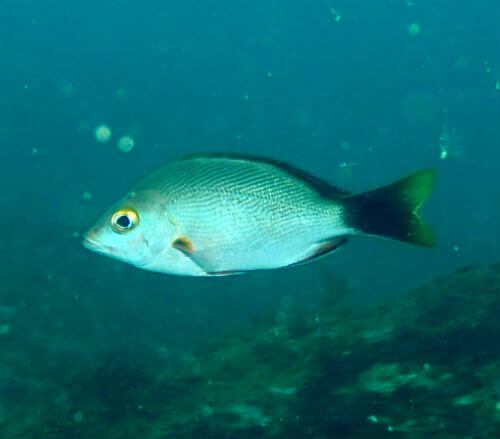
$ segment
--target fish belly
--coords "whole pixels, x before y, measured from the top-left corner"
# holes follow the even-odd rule
[[[192,259],[207,273],[213,273],[267,269],[277,268],[295,264],[309,257],[318,244],[347,232],[341,223],[340,206],[332,206],[323,209],[303,207],[289,203],[281,204],[263,205],[251,200],[234,202],[221,198],[208,203],[193,200],[189,203],[184,203],[177,215],[182,229],[181,234],[189,238],[193,244]]]

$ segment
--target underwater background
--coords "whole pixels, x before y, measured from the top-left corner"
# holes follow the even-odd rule
[[[1,0],[0,9],[0,147],[2,227],[0,277],[0,438],[348,438],[475,438],[500,436],[500,267],[500,137],[500,3],[496,0],[482,0],[468,4],[449,0],[242,0],[46,1]],[[216,279],[184,278],[146,272],[87,251],[81,245],[81,234],[138,180],[165,162],[186,154],[206,151],[250,153],[283,160],[357,193],[391,182],[421,168],[434,167],[439,173],[437,189],[422,210],[437,235],[438,246],[427,250],[391,241],[356,238],[336,254],[302,267]]]

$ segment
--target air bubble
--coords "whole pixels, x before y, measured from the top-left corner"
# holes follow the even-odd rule
[[[106,125],[99,125],[95,130],[94,132],[96,140],[101,143],[105,143],[109,141],[111,139],[112,135],[111,129]]]
[[[133,150],[135,146],[135,140],[130,136],[122,136],[118,141],[118,147],[120,151],[127,153]]]

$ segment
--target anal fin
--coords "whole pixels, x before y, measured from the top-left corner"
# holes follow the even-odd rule
[[[347,237],[337,237],[330,240],[321,242],[314,245],[310,252],[307,256],[300,260],[289,265],[292,266],[301,265],[312,261],[327,255],[337,250],[347,242]]]
[[[235,275],[247,273],[250,271],[240,270],[227,270],[225,271],[219,271],[207,272],[206,274],[210,276],[226,276]]]

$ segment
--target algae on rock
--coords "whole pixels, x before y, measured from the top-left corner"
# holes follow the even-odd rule
[[[500,436],[500,265],[470,267],[426,285],[401,298],[353,312],[339,300],[330,300],[312,310],[288,309],[275,317],[261,320],[214,341],[179,360],[175,368],[163,370],[151,360],[146,368],[140,357],[122,352],[99,361],[97,365],[87,359],[76,373],[64,375],[47,386],[46,397],[27,418],[23,410],[3,406],[0,410],[0,437],[11,437],[59,439],[99,437],[164,439],[221,438],[245,439],[266,438],[373,438],[420,439],[424,437],[441,437],[461,439]],[[15,358],[6,353],[0,379],[8,381],[11,391],[3,387],[2,392],[26,392],[33,384],[11,383]],[[59,395],[54,401],[49,395]]]

